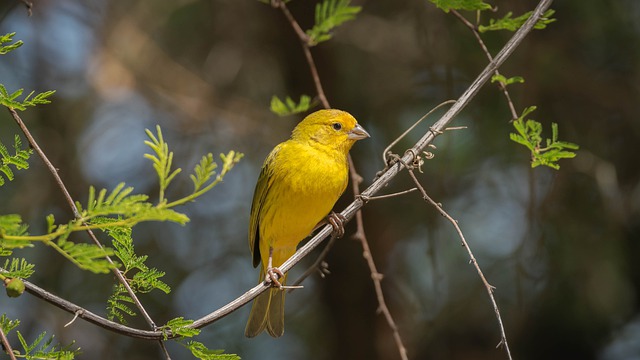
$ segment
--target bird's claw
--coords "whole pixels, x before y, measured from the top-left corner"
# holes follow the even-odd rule
[[[344,226],[344,222],[346,221],[346,217],[340,214],[332,212],[328,216],[327,220],[332,227],[333,227],[332,236],[337,237],[335,238],[340,238],[344,235],[345,231]]]
[[[279,278],[284,278],[284,274],[279,268],[275,267],[270,267],[266,270],[265,281],[266,283],[270,283],[274,286],[280,288],[284,287],[283,286],[282,284],[279,280]]]

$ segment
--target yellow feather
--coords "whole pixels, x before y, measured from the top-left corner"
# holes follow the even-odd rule
[[[348,152],[356,141],[370,136],[349,113],[338,110],[320,110],[309,115],[293,129],[291,138],[275,147],[265,161],[255,189],[250,217],[249,240],[254,266],[258,266],[262,262],[259,281],[264,281],[270,253],[272,253],[272,267],[278,267],[295,253],[298,244],[311,233],[314,228],[330,211],[347,186],[348,180]],[[255,336],[266,329],[271,336],[278,337],[284,333],[284,291],[274,288],[262,294],[254,302],[245,333],[249,337]]]

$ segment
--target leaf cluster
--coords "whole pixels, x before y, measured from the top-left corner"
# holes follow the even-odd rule
[[[13,38],[16,34],[14,31],[13,33],[9,33],[2,35],[0,35],[0,55],[4,55],[11,51],[12,51],[18,48],[24,44],[21,40],[18,40],[13,43]],[[7,44],[7,43],[11,43],[12,44]]]
[[[54,336],[47,337],[46,332],[40,333],[33,342],[28,343],[20,331],[16,330],[16,335],[23,351],[13,349],[14,356],[30,360],[41,360],[45,359],[60,360],[70,360],[75,358],[75,356],[80,354],[80,348],[75,348],[73,342],[67,345],[54,344]],[[19,320],[9,320],[4,313],[0,318],[0,326],[5,334],[7,334],[19,326]]]
[[[331,39],[331,31],[343,23],[353,19],[361,10],[361,6],[350,6],[350,0],[325,0],[315,6],[315,23],[313,27],[306,31],[309,46],[313,46],[318,44],[321,42]]]
[[[14,146],[15,154],[11,156],[5,145],[0,142],[0,186],[3,186],[5,182],[3,175],[11,182],[14,178],[14,174],[9,165],[13,166],[18,170],[28,169],[29,165],[28,160],[33,152],[30,148],[26,149],[22,149],[21,137],[16,134],[14,138]]]
[[[307,95],[301,95],[299,102],[297,103],[287,95],[284,102],[274,95],[271,100],[270,106],[270,110],[274,113],[280,116],[286,116],[295,114],[305,112],[311,108],[316,106],[317,103],[315,101],[311,102],[311,97]]]
[[[533,11],[529,11],[522,15],[512,19],[512,12],[508,12],[502,19],[489,19],[489,25],[481,25],[477,28],[480,33],[491,31],[505,30],[513,32],[517,30],[528,20],[533,13]],[[556,19],[552,17],[555,12],[553,9],[548,9],[534,25],[534,29],[539,29],[537,30],[545,29],[548,24],[556,21]]]
[[[199,359],[206,360],[240,360],[240,356],[233,354],[224,354],[224,350],[214,349],[210,349],[200,342],[192,340],[185,342],[181,340],[195,336],[199,334],[201,330],[191,327],[193,320],[184,319],[182,316],[169,321],[166,325],[162,326],[160,329],[165,335],[165,341],[168,337],[169,333],[180,336],[179,343],[191,351],[192,355]]]
[[[19,89],[14,92],[9,94],[4,85],[0,84],[0,105],[4,106],[11,109],[15,109],[23,111],[28,107],[33,107],[37,105],[50,103],[49,97],[55,93],[55,91],[47,91],[39,93],[34,96],[35,91],[31,91],[22,101],[17,100],[18,97],[22,96],[24,89]]]
[[[159,279],[165,275],[165,273],[154,268],[149,268],[145,263],[148,257],[145,255],[139,256],[135,254],[133,239],[131,236],[132,231],[131,227],[117,226],[105,229],[112,239],[115,256],[119,259],[122,265],[121,271],[127,280],[132,290],[137,293],[148,293],[155,289],[161,290],[166,294],[170,293],[170,287]],[[116,319],[122,323],[126,323],[125,315],[136,316],[136,312],[129,305],[134,303],[123,284],[117,284],[107,302],[107,306],[108,318],[111,320]]]
[[[548,138],[544,141],[546,146],[543,146],[542,128],[542,124],[534,120],[530,119],[524,120],[527,115],[537,108],[533,106],[525,109],[520,117],[512,123],[518,133],[510,133],[510,139],[524,146],[530,150],[531,154],[531,167],[534,168],[541,165],[547,166],[557,170],[560,168],[558,161],[564,158],[572,158],[577,155],[573,150],[579,149],[579,145],[572,143],[558,140],[558,127],[556,123],[552,123],[552,138]]]
[[[491,5],[481,0],[428,0],[442,10],[447,13],[451,10],[458,10],[477,11],[488,10],[492,8]]]

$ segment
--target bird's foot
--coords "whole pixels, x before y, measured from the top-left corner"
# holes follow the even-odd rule
[[[332,212],[328,215],[327,219],[328,223],[333,227],[332,236],[337,238],[341,238],[344,235],[345,231],[344,227],[344,223],[347,219],[342,215],[338,213]]]
[[[280,288],[284,287],[283,286],[282,284],[279,280],[279,278],[284,278],[284,273],[277,267],[270,267],[266,270],[265,281],[267,283],[271,283],[273,287],[274,286]]]

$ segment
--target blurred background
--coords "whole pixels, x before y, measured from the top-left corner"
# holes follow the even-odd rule
[[[303,115],[279,118],[268,111],[271,97],[316,95],[299,42],[281,12],[254,0],[102,1],[55,0],[35,2],[31,18],[21,1],[4,1],[0,8],[0,33],[15,32],[25,45],[0,59],[0,82],[10,90],[57,90],[52,103],[22,112],[22,117],[59,172],[74,198],[85,203],[89,185],[110,189],[122,181],[151,196],[157,196],[157,180],[150,162],[143,158],[145,130],[160,125],[183,173],[167,194],[175,198],[187,193],[192,185],[187,175],[203,154],[237,150],[246,156],[214,191],[179,209],[192,219],[187,226],[150,222],[133,228],[138,253],[149,255],[148,264],[167,273],[164,279],[174,290],[168,295],[158,292],[140,296],[157,325],[179,316],[196,320],[232,300],[257,283],[246,240],[252,192],[263,160],[273,146],[286,138]],[[436,140],[435,158],[426,162],[419,177],[429,194],[457,219],[489,282],[494,285],[514,359],[640,359],[640,138],[640,26],[640,2],[625,0],[612,2],[554,2],[557,22],[528,36],[500,71],[506,76],[524,76],[526,83],[509,88],[517,110],[536,104],[539,109],[530,116],[544,124],[546,136],[551,136],[551,122],[559,123],[560,139],[581,145],[577,158],[560,162],[561,169],[530,168],[527,150],[508,139],[512,128],[507,103],[495,85],[488,84],[452,124],[469,128],[448,132]],[[488,62],[470,31],[451,14],[445,14],[428,1],[358,0],[363,9],[356,20],[339,27],[333,39],[312,49],[330,104],[352,113],[373,137],[356,145],[351,153],[365,188],[383,166],[381,151],[411,124],[440,102],[458,97]],[[383,280],[384,293],[411,359],[504,359],[497,323],[488,296],[451,225],[416,194],[370,202],[363,210],[366,235]],[[377,310],[377,302],[360,244],[350,239],[356,225],[349,223],[346,237],[337,242],[327,259],[332,274],[325,279],[314,276],[286,300],[286,333],[281,339],[243,337],[248,306],[205,328],[197,340],[247,359],[399,359],[391,331]],[[161,359],[157,343],[125,338],[79,320],[63,329],[72,316],[29,295],[14,299],[0,296],[2,312],[23,322],[19,330],[31,339],[44,330],[64,344],[75,339],[84,359]],[[82,272],[49,248],[41,246],[16,253],[37,264],[33,283],[102,315],[115,278]],[[63,223],[73,216],[42,162],[34,155],[30,170],[18,172],[15,180],[0,188],[0,214],[20,213],[34,235],[45,231],[45,215],[52,213]],[[297,0],[288,5],[304,29],[312,27],[315,2]],[[537,1],[495,1],[497,18],[512,10],[516,16],[533,9]],[[7,112],[0,112],[0,140],[9,146],[20,131]],[[437,113],[394,148],[399,154],[414,143],[437,118]],[[493,33],[483,36],[493,55],[512,34]],[[389,193],[412,187],[406,172],[401,174],[384,190]],[[169,350],[175,359],[192,358],[182,346],[169,342]],[[293,270],[295,278],[315,259],[313,255]],[[130,318],[129,325],[144,329],[148,326],[139,318]],[[352,198],[348,190],[336,208],[340,211]],[[89,241],[82,233],[73,236],[74,241]]]

